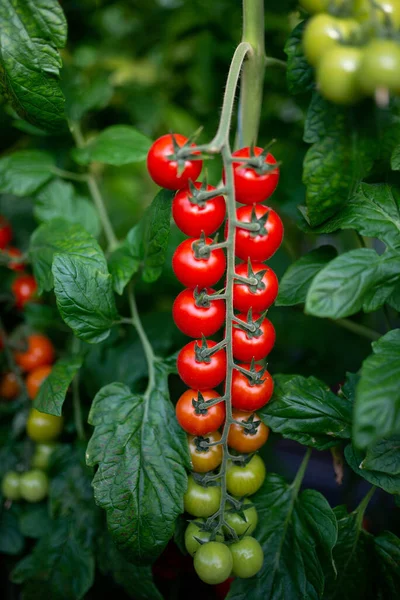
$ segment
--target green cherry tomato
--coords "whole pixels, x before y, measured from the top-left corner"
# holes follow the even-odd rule
[[[199,578],[207,584],[215,585],[221,583],[227,579],[232,571],[233,561],[232,555],[228,547],[222,543],[218,542],[210,542],[201,546],[196,553],[194,559],[194,567]]]
[[[304,53],[309,63],[313,66],[317,66],[323,55],[328,49],[339,44],[340,41],[346,41],[358,34],[360,26],[355,19],[340,19],[324,13],[316,15],[310,19],[305,29],[303,37],[303,47]]]
[[[358,78],[360,87],[366,94],[373,95],[378,88],[388,89],[391,92],[400,94],[400,45],[392,40],[374,39],[363,49],[363,55],[358,73]]]
[[[199,548],[202,544],[196,540],[200,539],[204,542],[210,542],[210,532],[201,529],[201,524],[205,523],[205,519],[198,519],[195,521],[190,522],[185,532],[185,547],[189,554],[193,557]],[[220,542],[224,542],[224,537],[221,533],[217,533],[214,541]]]
[[[48,470],[51,455],[54,451],[57,446],[57,444],[53,442],[49,442],[47,443],[40,443],[36,445],[32,459],[31,464],[32,467],[43,470]]]
[[[28,502],[38,502],[42,500],[47,496],[49,484],[47,475],[42,471],[38,469],[33,469],[22,474],[20,480],[20,487],[21,497]]]
[[[48,442],[57,438],[62,431],[63,421],[62,417],[55,416],[41,412],[33,408],[32,408],[29,414],[26,427],[28,436],[35,442]]]
[[[15,501],[21,499],[20,482],[20,476],[17,472],[9,471],[4,475],[1,486],[2,495],[9,500]]]
[[[193,477],[189,475],[188,482],[188,487],[184,497],[184,507],[186,512],[196,517],[209,517],[217,511],[219,507],[221,495],[220,487],[216,486],[211,486],[205,487],[195,482]]]
[[[246,498],[243,503],[242,509],[240,511],[236,511],[229,503],[226,504],[225,511],[225,520],[228,525],[233,528],[238,536],[247,535],[251,535],[257,526],[258,516],[256,509],[252,504],[251,501]],[[247,504],[249,508],[245,508]]]
[[[320,13],[325,11],[328,3],[327,0],[299,0],[299,3],[301,7],[309,13],[312,14]]]
[[[373,5],[370,0],[354,0],[353,9],[355,18],[361,22],[364,22],[370,20],[372,27],[374,21],[381,25],[386,25],[390,24],[397,31],[400,27],[400,0],[374,0]]]
[[[252,577],[259,572],[262,567],[264,558],[263,549],[257,540],[250,536],[245,536],[245,537],[229,546],[230,551],[233,559],[233,574],[241,578],[247,578]]]
[[[360,99],[361,95],[358,82],[358,72],[362,60],[363,54],[361,49],[356,47],[337,45],[327,50],[322,56],[317,68],[317,84],[320,92],[324,97],[333,102],[338,104],[349,105],[355,103]]]
[[[227,489],[232,495],[240,497],[252,495],[260,488],[264,481],[266,473],[264,462],[258,455],[254,455],[248,463],[244,466],[230,463],[228,467],[226,477]]]

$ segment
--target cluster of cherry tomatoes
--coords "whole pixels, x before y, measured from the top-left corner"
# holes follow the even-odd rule
[[[374,96],[379,104],[387,104],[390,94],[400,95],[400,0],[300,0],[301,6],[314,15],[309,19],[304,32],[303,41],[304,53],[309,63],[316,68],[316,81],[320,93],[330,101],[340,104],[352,104],[367,96]]]
[[[202,169],[202,162],[196,150],[181,160],[179,156],[179,147],[190,147],[190,141],[179,134],[162,136],[151,147],[148,157],[148,170],[154,181],[163,187],[177,191],[172,204],[172,214],[177,225],[189,238],[179,245],[174,254],[172,264],[175,275],[185,288],[176,298],[173,307],[174,320],[179,329],[194,340],[185,345],[178,355],[177,368],[181,379],[189,388],[180,397],[176,406],[177,420],[187,434],[193,470],[184,499],[185,511],[196,518],[185,531],[186,548],[194,558],[194,567],[200,578],[207,583],[216,584],[225,580],[231,575],[248,578],[256,574],[263,564],[263,551],[257,540],[251,536],[257,524],[257,510],[248,498],[259,489],[265,479],[265,464],[255,452],[267,441],[269,431],[255,412],[270,400],[273,390],[273,380],[265,367],[257,363],[264,360],[275,345],[275,329],[265,314],[277,296],[278,284],[276,275],[265,263],[281,245],[284,227],[276,212],[261,203],[270,197],[278,183],[279,169],[274,156],[260,148],[245,148],[233,153],[235,200],[244,205],[236,210],[235,253],[240,262],[235,267],[235,276],[232,303],[236,312],[232,332],[232,352],[236,363],[232,375],[231,389],[226,389],[227,359],[225,340],[218,342],[207,338],[216,334],[224,326],[226,319],[226,294],[222,283],[222,290],[214,287],[224,277],[226,268],[225,244],[216,242],[210,237],[223,225],[226,214],[225,200],[213,186],[196,181]],[[223,461],[222,429],[226,415],[225,398],[230,397],[233,421],[228,432],[229,459],[226,472],[226,488],[229,495],[223,511],[223,527],[215,532],[216,517],[221,514],[221,487],[217,471]]]

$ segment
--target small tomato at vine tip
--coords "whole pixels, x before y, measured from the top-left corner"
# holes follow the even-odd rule
[[[206,355],[207,350],[211,350],[218,344],[211,340],[206,340],[205,344],[201,340],[198,340],[187,343],[178,354],[177,363],[178,374],[186,385],[196,390],[204,390],[211,389],[219,385],[225,379],[226,373],[226,353],[224,349],[217,350],[213,355]]]
[[[233,305],[235,309],[246,314],[251,307],[256,313],[261,313],[268,309],[275,301],[278,294],[279,283],[276,275],[274,271],[263,263],[250,263],[252,264],[241,263],[235,267],[235,274],[241,277],[250,278],[254,277],[257,281],[255,285],[252,285],[238,281],[234,281],[233,294]]]
[[[21,498],[20,481],[20,476],[17,472],[13,471],[8,471],[4,476],[2,480],[1,487],[1,492],[5,499],[13,501],[17,501]]]
[[[35,398],[42,384],[47,378],[51,372],[52,368],[50,365],[44,365],[32,370],[28,375],[26,379],[26,386],[29,398],[32,400]]]
[[[272,397],[274,386],[273,379],[268,371],[259,365],[253,365],[242,363],[237,365],[248,371],[250,376],[253,371],[254,377],[247,377],[245,374],[236,369],[233,370],[232,377],[231,398],[233,407],[245,411],[253,411],[262,408]]]
[[[13,295],[15,300],[15,304],[18,309],[22,310],[24,306],[28,303],[37,300],[37,283],[32,275],[19,275],[13,282],[11,287]]]
[[[271,153],[267,153],[263,160],[257,160],[257,157],[263,154],[264,150],[260,147],[245,147],[233,153],[232,157],[246,158],[250,161],[254,157],[255,166],[240,161],[232,162],[234,180],[235,198],[237,202],[250,205],[267,200],[274,192],[278,184],[280,174],[276,159]],[[223,173],[223,179],[225,183],[225,173]]]
[[[193,389],[185,391],[178,400],[176,407],[176,413],[177,419],[180,425],[186,432],[196,436],[201,436],[216,430],[221,426],[225,418],[225,403],[222,401],[207,408],[201,408],[202,403],[219,398],[218,393],[211,389],[200,392]]]
[[[201,580],[208,584],[214,585],[221,583],[227,579],[232,571],[233,563],[233,559],[229,549],[224,543],[214,541],[203,544],[197,551],[194,557],[194,567],[197,574]]]
[[[15,352],[14,357],[17,364],[22,370],[28,372],[41,366],[53,364],[55,353],[53,345],[47,336],[40,334],[33,334],[27,337],[27,350]]]
[[[248,463],[243,465],[230,462],[227,470],[226,477],[227,489],[232,495],[240,497],[252,495],[261,487],[265,479],[266,471],[264,463],[258,454],[255,454]]]
[[[214,186],[209,185],[205,186],[200,182],[194,182],[192,189],[190,186],[178,191],[173,200],[172,205],[172,214],[175,222],[179,229],[189,237],[198,238],[202,233],[209,235],[215,232],[222,224],[224,220],[226,212],[226,207],[224,197],[220,195],[203,201],[196,199],[196,194],[193,193],[193,186],[196,190],[210,192],[216,189]]]
[[[26,426],[27,436],[33,441],[39,443],[52,441],[56,439],[61,433],[63,425],[63,418],[56,416],[44,413],[32,408],[29,413]]]
[[[8,222],[4,217],[0,215],[0,249],[3,250],[7,247],[13,236],[11,225]]]
[[[380,89],[386,90],[400,95],[400,47],[398,43],[393,40],[377,39],[373,39],[367,46],[363,48],[361,64],[358,73],[358,82],[361,89],[364,93],[372,95]]]
[[[59,444],[52,442],[46,443],[40,443],[36,444],[33,456],[32,455],[31,467],[43,470],[47,470],[49,466],[50,462],[50,458],[53,453]]]
[[[354,16],[361,22],[370,21],[372,33],[377,24],[387,26],[389,23],[393,29],[397,31],[400,27],[400,0],[374,0],[373,4],[368,0],[354,0],[353,5]]]
[[[207,246],[214,241],[210,238],[205,238],[204,245],[200,239],[191,238],[182,242],[176,249],[172,259],[172,266],[176,277],[183,285],[189,288],[199,287],[201,289],[209,287],[215,284],[221,279],[225,272],[226,266],[226,259],[222,248],[210,249],[207,254]],[[202,257],[201,253],[203,248],[206,253]]]
[[[267,356],[271,351],[275,343],[276,335],[274,327],[269,319],[264,318],[257,327],[254,333],[238,328],[234,324],[232,334],[232,345],[233,355],[235,359],[246,362],[257,361],[261,360]],[[248,322],[247,314],[239,313],[236,317],[246,323]],[[253,314],[253,323],[260,319],[260,314]]]
[[[262,262],[272,257],[282,243],[284,231],[283,224],[278,214],[272,209],[263,205],[257,204],[258,205],[240,207],[237,211],[237,221],[240,223],[251,223],[259,227],[259,231],[250,231],[239,226],[236,227],[235,236],[235,255],[245,261],[249,258],[257,262]],[[227,235],[227,224],[225,230],[225,238]]]
[[[214,470],[221,464],[223,452],[221,444],[210,446],[206,446],[206,444],[219,442],[221,439],[221,434],[217,431],[213,431],[201,436],[188,435],[188,442],[193,471],[199,473],[203,473]]]
[[[244,427],[234,422],[230,427],[228,437],[228,445],[239,453],[251,453],[256,451],[266,443],[269,435],[269,429],[260,419],[256,413],[234,410],[232,415],[234,419],[248,425],[248,427]]]
[[[191,156],[181,160],[176,158],[176,150],[188,143],[188,138],[180,134],[166,134],[157,139],[152,145],[148,153],[147,160],[147,166],[149,174],[155,183],[161,187],[172,190],[182,189],[188,184],[189,180],[194,181],[198,178],[202,169],[202,160],[197,160]]]
[[[332,102],[337,104],[350,105],[355,103],[360,100],[362,96],[358,82],[358,73],[361,63],[363,55],[362,49],[355,47],[337,45],[327,50],[321,58],[318,65],[316,79],[319,92],[326,98]]]
[[[312,14],[323,12],[327,9],[328,4],[328,0],[299,0],[299,3],[301,7],[309,13]]]
[[[11,400],[17,397],[19,393],[20,389],[16,375],[12,371],[4,374],[0,382],[0,399]]]
[[[38,469],[33,469],[22,474],[20,478],[20,491],[22,499],[32,503],[39,502],[45,498],[48,493],[49,483],[47,475],[42,471]]]
[[[252,577],[258,573],[262,567],[264,560],[264,555],[263,550],[259,542],[254,538],[250,536],[246,536],[238,541],[231,544],[229,548],[232,555],[233,562],[232,573],[241,578],[248,578]]]
[[[13,247],[9,247],[6,251],[8,255],[9,259],[8,268],[14,271],[23,271],[25,267],[25,265],[19,260],[22,255],[22,252],[17,248]]]
[[[195,521],[191,521],[185,531],[185,546],[188,553],[193,557],[202,544],[197,540],[201,540],[203,542],[207,542],[211,541],[211,532],[206,530],[202,529],[202,525],[206,522],[204,518],[200,518]],[[215,541],[220,542],[224,542],[224,536],[221,532],[217,532],[215,537]]]
[[[225,319],[225,301],[220,299],[214,300],[206,297],[216,293],[214,289],[209,288],[199,291],[191,289],[185,289],[178,295],[174,302],[172,312],[174,321],[177,326],[185,335],[196,338],[206,337],[214,334],[223,326]]]
[[[232,528],[233,528],[238,536],[247,535],[251,535],[257,526],[258,520],[258,516],[256,508],[249,499],[245,498],[242,503],[241,509],[237,510],[228,503],[226,503],[224,516],[226,523]],[[224,526],[224,532],[228,533],[229,529]],[[239,501],[238,497],[236,501]]]
[[[338,45],[340,41],[348,42],[350,39],[357,38],[360,32],[360,26],[355,19],[341,19],[324,13],[313,16],[307,23],[303,36],[303,47],[304,53],[308,61],[312,66],[316,67],[324,54],[329,49]]]
[[[221,496],[221,490],[219,486],[215,485],[203,486],[196,482],[191,474],[188,478],[188,485],[187,490],[184,496],[184,510],[195,517],[208,517],[214,514],[219,508]]]

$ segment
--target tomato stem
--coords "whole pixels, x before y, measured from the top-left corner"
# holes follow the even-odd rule
[[[131,313],[133,326],[135,327],[143,347],[148,367],[148,384],[144,395],[145,399],[148,399],[155,386],[155,370],[154,365],[156,358],[152,347],[142,325],[136,303],[132,281],[128,287],[128,297]]]

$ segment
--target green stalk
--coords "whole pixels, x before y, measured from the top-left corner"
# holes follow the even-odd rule
[[[146,359],[148,368],[148,385],[144,396],[147,400],[155,385],[155,370],[154,365],[156,358],[152,347],[142,325],[137,307],[133,289],[133,285],[131,282],[128,289],[128,296],[132,319],[132,323],[136,329],[142,344]]]

